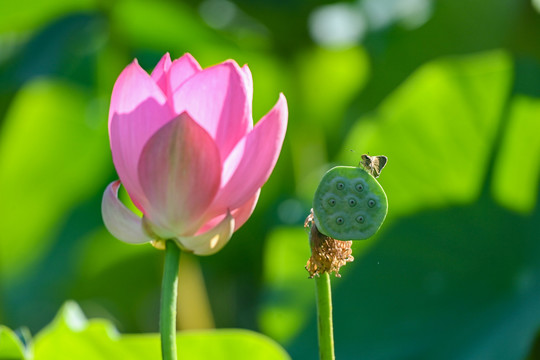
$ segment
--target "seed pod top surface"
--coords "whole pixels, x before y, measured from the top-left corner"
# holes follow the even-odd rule
[[[313,204],[314,221],[320,232],[337,240],[359,240],[368,238],[375,234],[382,224],[387,214],[388,202],[387,197],[383,189],[376,179],[365,170],[359,167],[339,166],[331,169],[324,175],[315,193]]]

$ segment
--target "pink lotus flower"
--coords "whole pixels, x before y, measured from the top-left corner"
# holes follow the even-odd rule
[[[120,179],[108,185],[103,198],[102,211],[105,225],[114,236],[125,242],[137,244],[157,239],[174,239],[182,249],[201,255],[214,254],[227,243],[234,231],[244,224],[254,210],[261,188],[273,170],[281,149],[286,130],[288,114],[286,99],[281,93],[277,103],[253,128],[252,109],[253,83],[251,73],[247,65],[240,68],[234,61],[230,60],[203,70],[189,53],[172,62],[166,53],[149,76],[135,61],[124,69],[115,84],[112,94],[109,117],[109,134],[113,161]],[[143,214],[142,219],[133,213],[117,198],[120,184],[124,186],[132,201]]]

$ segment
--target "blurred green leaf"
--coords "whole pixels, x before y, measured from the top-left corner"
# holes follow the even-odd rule
[[[159,334],[124,335],[119,334],[111,324],[104,320],[87,320],[76,303],[67,302],[52,323],[35,337],[35,358],[41,360],[52,359],[56,360],[71,359],[89,360],[100,359],[159,359],[161,354]],[[266,359],[271,360],[290,359],[283,349],[273,341],[259,334],[244,330],[219,330],[215,331],[196,331],[179,333],[177,337],[177,344],[179,357],[189,359]]]
[[[296,64],[297,71],[292,76],[297,79],[300,90],[297,94],[293,93],[290,100],[293,105],[291,111],[295,120],[290,122],[290,130],[288,135],[292,150],[291,155],[293,159],[295,175],[298,185],[297,192],[302,199],[310,202],[319,182],[321,176],[327,169],[323,169],[327,162],[329,149],[339,149],[343,138],[341,122],[346,113],[351,101],[367,80],[369,67],[367,55],[362,47],[353,47],[348,49],[338,50],[330,50],[322,48],[306,49],[297,55]]]
[[[519,212],[531,213],[535,207],[538,195],[538,187],[540,176],[540,123],[540,100],[530,97],[518,96],[513,100],[509,113],[509,123],[504,135],[494,171],[492,191],[495,199],[508,208]]]
[[[25,351],[24,346],[21,341],[13,331],[6,327],[0,324],[0,359],[5,360],[10,360],[25,359]]]
[[[389,198],[389,217],[393,219],[383,226],[377,240],[359,256],[355,253],[356,261],[346,268],[353,270],[342,277],[334,293],[336,351],[338,358],[399,359],[520,359],[526,355],[536,333],[540,318],[537,302],[540,297],[540,231],[534,223],[540,219],[538,210],[523,217],[497,205],[486,194],[494,183],[497,199],[512,202],[512,209],[538,209],[539,140],[538,135],[538,100],[512,96],[513,69],[510,57],[502,52],[489,52],[470,56],[443,59],[424,65],[380,104],[374,112],[359,119],[343,148],[340,156],[346,164],[356,164],[360,154],[349,152],[355,146],[361,146],[360,153],[388,154],[389,162],[380,178]],[[291,355],[316,356],[307,343],[309,329],[315,327],[313,318],[304,331],[289,348]],[[519,163],[530,168],[523,169],[510,166]],[[530,161],[517,161],[530,153]]]
[[[170,51],[188,49],[199,61],[210,53],[214,56],[225,49],[232,51],[232,43],[217,32],[207,26],[193,9],[185,4],[178,2],[155,1],[151,2],[138,0],[128,1],[118,1],[112,9],[111,20],[121,32],[121,36],[132,46],[159,50],[166,49]],[[213,48],[209,49],[211,43]]]
[[[424,208],[471,202],[478,197],[483,186],[491,155],[496,144],[495,140],[502,117],[505,104],[511,90],[512,63],[505,52],[489,52],[465,57],[444,59],[427,64],[416,72],[371,114],[359,119],[349,135],[340,157],[344,164],[356,166],[362,153],[381,154],[388,156],[389,160],[380,181],[389,196],[389,218]],[[358,150],[354,154],[350,149]]]
[[[352,264],[351,271],[334,291],[334,322],[337,357],[343,359],[413,359],[417,360],[494,359],[518,360],[524,358],[535,336],[540,318],[538,303],[540,296],[540,231],[534,223],[540,220],[538,212],[534,218],[519,216],[495,205],[492,201],[484,199],[470,205],[426,210],[400,219],[385,229],[379,240],[367,253]],[[296,350],[289,349],[293,359],[306,345]],[[455,224],[453,228],[448,227],[448,223]]]
[[[11,210],[3,212],[0,221],[3,233],[0,242],[0,273],[6,282],[46,252],[66,211],[96,191],[105,175],[109,173],[111,164],[106,135],[106,115],[104,103],[97,99],[93,99],[83,90],[66,82],[44,79],[39,79],[29,83],[16,95],[6,116],[0,139],[0,185],[4,207]]]
[[[126,244],[116,239],[104,228],[90,234],[84,242],[79,251],[83,256],[77,264],[76,271],[84,277],[80,280],[85,282],[92,281],[98,276],[108,272],[119,263],[132,259],[136,259],[143,255],[153,251],[154,248],[148,244],[131,246],[126,246]],[[102,250],[107,248],[107,252]]]
[[[352,47],[344,50],[330,50],[322,48],[316,48],[307,50],[299,56],[298,63],[300,83],[304,91],[300,94],[305,105],[306,119],[313,126],[321,126],[327,131],[332,130],[337,133],[340,127],[336,128],[336,120],[343,118],[347,107],[356,93],[360,91],[367,79],[369,67],[367,55],[364,49],[360,47]]]
[[[295,228],[277,228],[270,233],[266,240],[264,255],[264,279],[265,285],[263,301],[264,306],[259,314],[259,324],[263,332],[283,343],[291,341],[306,324],[311,314],[310,310],[314,309],[314,283],[308,279],[309,274],[304,267],[310,256],[310,249],[307,232],[302,228]]]
[[[254,120],[259,119],[275,102],[278,92],[283,91],[289,103],[289,126],[283,152],[252,217],[221,253],[200,260],[217,326],[259,329],[286,344],[295,359],[316,359],[316,326],[312,284],[303,270],[309,251],[298,213],[307,212],[319,178],[332,164],[357,165],[362,153],[389,155],[390,160],[380,179],[389,196],[389,217],[376,239],[353,243],[355,262],[342,269],[343,278],[333,280],[337,359],[419,360],[492,359],[517,360],[522,358],[540,324],[538,309],[540,274],[538,181],[539,171],[538,99],[540,94],[540,14],[530,0],[381,1],[353,0],[367,23],[367,33],[360,45],[337,51],[314,47],[308,28],[312,11],[330,1],[148,1],[25,0],[0,3],[0,190],[4,210],[0,218],[0,321],[13,327],[26,323],[34,333],[45,325],[65,298],[76,298],[90,316],[111,318],[120,330],[155,332],[161,272],[161,254],[146,247],[130,247],[113,239],[102,227],[99,206],[103,189],[113,175],[106,137],[106,106],[115,78],[135,56],[149,72],[166,50],[174,57],[190,51],[204,67],[230,58],[249,65],[254,77]],[[412,30],[398,21],[376,26],[380,18],[409,12],[421,3],[432,5],[432,17]],[[136,335],[131,346],[144,356],[146,342],[155,349],[150,356],[160,356],[156,336]],[[225,27],[209,27],[202,11],[213,7],[216,19],[225,20],[224,6],[234,13]],[[89,130],[80,121],[86,109],[99,112]],[[282,229],[283,224],[298,224],[298,229]],[[131,335],[118,336],[126,345]]]
[[[46,1],[34,0],[24,0],[19,2],[7,1],[0,2],[0,33],[15,31],[26,31],[31,30],[47,21],[50,21],[65,14],[76,11],[93,9],[96,5],[96,0],[50,0]]]
[[[0,84],[2,91],[0,95],[14,93],[26,83],[40,77],[59,77],[86,88],[90,88],[95,85],[95,57],[102,49],[107,38],[107,24],[99,14],[92,13],[90,14],[75,14],[61,18],[44,26],[19,43],[5,60],[0,59]],[[4,52],[0,35],[0,53]],[[107,89],[107,97],[109,94],[109,89]]]
[[[501,49],[513,52],[535,54],[537,60],[540,55],[537,39],[540,35],[540,16],[532,9],[530,0],[471,0],[433,1],[433,14],[427,23],[412,31],[406,27],[396,26],[369,34],[364,43],[370,55],[372,66],[372,72],[368,83],[358,97],[354,105],[357,115],[371,110],[421,66],[428,62],[436,60],[441,57],[476,53]]]

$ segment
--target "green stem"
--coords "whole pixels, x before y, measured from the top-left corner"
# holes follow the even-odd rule
[[[166,244],[164,270],[162,284],[160,322],[162,357],[163,360],[177,360],[176,339],[176,315],[177,295],[178,273],[180,250],[174,241],[167,239]]]
[[[318,276],[315,277],[318,320],[318,332],[319,346],[320,360],[335,360],[334,351],[333,326],[332,317],[332,309],[331,288],[329,273],[325,272]]]

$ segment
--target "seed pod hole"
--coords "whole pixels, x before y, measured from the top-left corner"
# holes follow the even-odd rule
[[[357,222],[362,224],[362,222],[363,224],[365,220],[364,216],[360,215],[356,217],[356,220]]]
[[[334,206],[336,205],[336,200],[332,198],[328,200],[328,204],[333,207]]]
[[[348,203],[350,207],[353,207],[357,205],[357,201],[354,199],[352,198],[348,200]]]
[[[368,201],[368,205],[371,209],[372,208],[374,207],[376,203],[375,200],[371,199]]]
[[[339,182],[336,184],[336,188],[339,190],[343,190],[345,188],[345,184],[343,182]]]
[[[363,185],[359,183],[358,185],[357,183],[355,187],[358,192],[362,192],[364,190],[364,186]]]
[[[336,222],[338,225],[342,225],[344,222],[344,218],[342,217],[338,217],[336,218]]]

